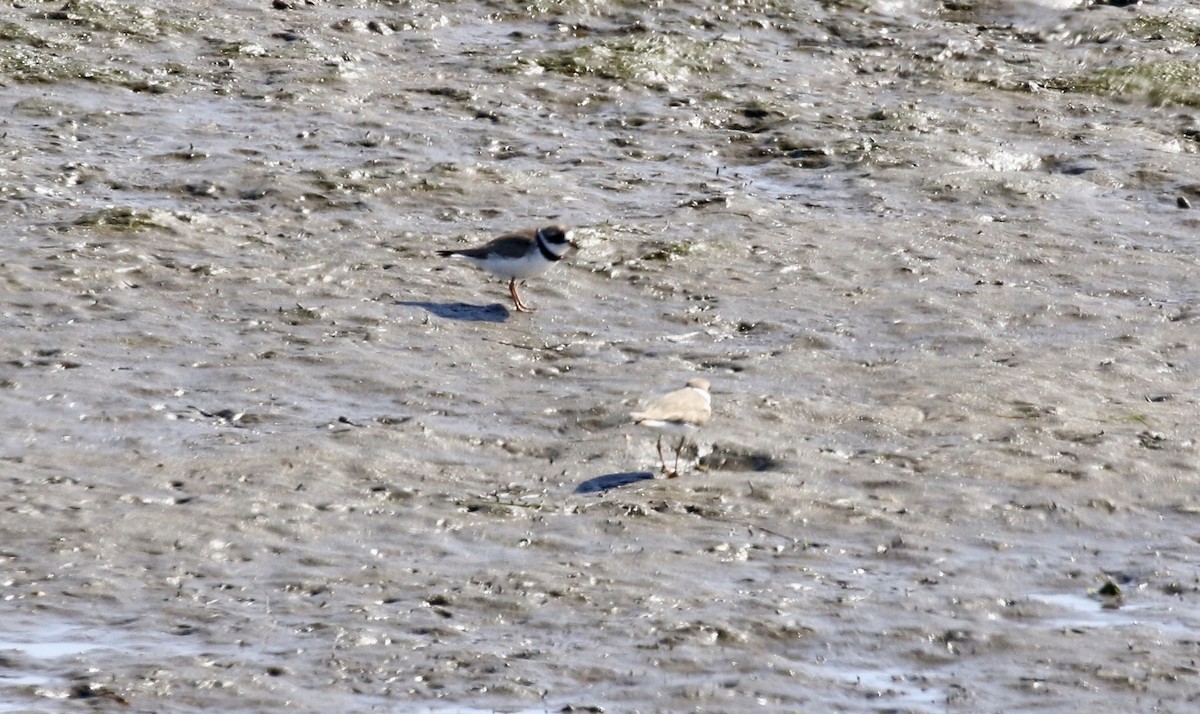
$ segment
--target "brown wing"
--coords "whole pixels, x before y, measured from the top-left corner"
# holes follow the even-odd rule
[[[534,237],[525,233],[515,233],[502,236],[493,240],[486,244],[473,248],[439,251],[440,255],[459,255],[470,258],[481,259],[494,255],[504,258],[519,258],[527,253],[534,242]]]
[[[708,403],[701,394],[692,389],[682,389],[670,393],[649,405],[644,411],[633,413],[632,417],[637,421],[687,422],[703,425],[709,420],[711,410]]]

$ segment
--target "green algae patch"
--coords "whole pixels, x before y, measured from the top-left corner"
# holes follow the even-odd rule
[[[152,42],[194,29],[201,24],[195,17],[143,7],[93,0],[72,0],[52,10],[28,13],[17,19],[0,22],[0,81],[30,84],[50,84],[80,80],[125,86],[134,91],[162,91],[163,82],[134,73],[121,66],[128,51],[123,49],[132,40]],[[96,56],[78,51],[83,44],[106,46],[114,51],[97,63],[84,58]]]
[[[1132,20],[1124,28],[1129,36],[1144,40],[1153,41],[1179,42],[1188,45],[1200,44],[1200,26],[1171,15],[1142,17]]]
[[[7,79],[13,82],[31,84],[50,84],[77,79],[113,84],[123,84],[130,80],[127,72],[109,67],[91,65],[78,59],[39,47],[19,46],[0,47],[0,80]]]
[[[715,63],[711,44],[677,35],[654,34],[640,37],[625,37],[561,51],[544,53],[533,58],[532,62],[543,70],[570,76],[593,76],[605,79],[637,83],[653,87],[660,87],[687,81],[692,75],[710,72]]]
[[[585,15],[599,15],[610,12],[623,7],[635,7],[641,4],[634,2],[609,2],[605,0],[533,0],[529,2],[520,3],[519,8],[514,15],[536,17],[545,15],[558,16],[566,14]]]
[[[149,229],[171,229],[172,220],[170,215],[163,211],[137,209],[129,207],[110,207],[86,214],[76,219],[73,224],[81,226],[101,227],[119,231],[137,231]]]
[[[648,252],[641,256],[641,260],[649,262],[669,262],[686,257],[692,254],[698,249],[695,243],[676,242],[678,243],[661,244],[651,248]]]
[[[189,27],[188,23],[177,19],[179,14],[146,7],[92,0],[70,0],[56,9],[40,14],[39,19],[68,23],[73,29],[93,32],[110,33],[125,37],[132,37],[144,40],[155,40],[167,35],[175,34]]]
[[[1171,60],[1104,69],[1087,74],[1056,80],[1048,84],[1061,91],[1087,93],[1103,96],[1142,98],[1156,105],[1176,105],[1200,107],[1200,61],[1190,60]]]
[[[18,23],[10,21],[4,21],[0,23],[0,41],[12,42],[33,47],[44,48],[51,47],[52,43],[38,36],[22,25]]]

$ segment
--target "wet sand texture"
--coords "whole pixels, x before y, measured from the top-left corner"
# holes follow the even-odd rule
[[[1200,15],[1187,3],[960,2],[281,2],[180,4],[29,0],[0,11],[0,206],[0,711],[264,712],[825,711],[830,712],[1189,711],[1199,697],[1197,401]],[[552,221],[574,226],[581,251],[520,289],[537,313],[513,312],[506,283],[435,254]],[[654,436],[631,425],[630,411],[695,376],[712,380],[713,415],[679,479],[658,479]]]

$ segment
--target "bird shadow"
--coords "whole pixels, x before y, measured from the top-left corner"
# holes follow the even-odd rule
[[[656,476],[651,472],[642,471],[638,472],[627,472],[607,474],[595,477],[582,482],[577,486],[574,492],[578,494],[585,493],[597,493],[645,480],[653,480]]]
[[[510,316],[510,312],[504,305],[497,303],[486,305],[475,305],[461,302],[441,303],[422,301],[396,301],[398,305],[421,308],[438,317],[446,319],[477,322],[492,322],[497,323],[506,321]]]

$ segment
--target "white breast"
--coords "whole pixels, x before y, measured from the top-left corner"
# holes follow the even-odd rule
[[[507,278],[526,278],[538,275],[546,271],[553,264],[535,250],[516,258],[508,258],[492,253],[483,258],[459,255],[454,257],[468,259],[479,267],[498,277]]]
[[[517,259],[503,259],[496,256],[490,256],[485,268],[490,272],[500,277],[513,278],[526,278],[538,275],[546,271],[552,264],[536,249]]]

